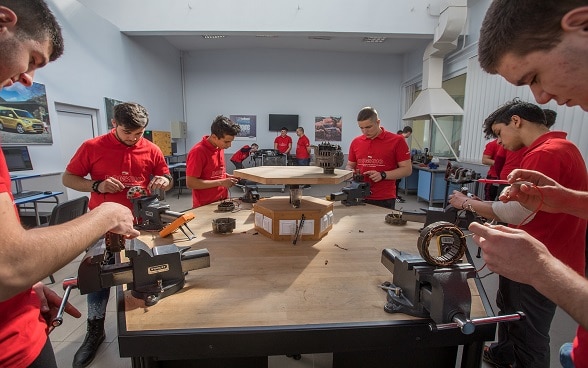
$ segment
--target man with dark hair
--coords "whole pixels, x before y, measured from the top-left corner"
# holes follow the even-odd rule
[[[148,113],[144,107],[136,103],[128,102],[115,105],[113,109],[112,129],[109,133],[85,141],[78,149],[67,166],[62,178],[64,186],[78,191],[90,193],[89,209],[92,210],[104,202],[116,202],[133,210],[131,189],[147,195],[158,190],[169,190],[174,184],[161,149],[153,143],[143,137],[144,133],[149,121]],[[87,333],[82,344],[74,356],[73,368],[85,367],[93,361],[100,345],[105,340],[105,331],[104,327],[107,305],[110,294],[110,288],[105,289],[87,295],[88,314],[87,325]],[[114,254],[109,254],[105,263],[114,264]],[[90,179],[85,179],[89,175]]]
[[[259,146],[255,143],[254,142],[251,146],[247,145],[245,145],[242,147],[236,152],[231,156],[230,160],[234,165],[236,169],[244,169],[243,162],[247,157],[258,151]]]
[[[287,155],[290,153],[292,146],[292,138],[286,133],[288,133],[288,129],[286,127],[282,127],[280,131],[280,135],[275,138],[274,143],[274,149],[278,151],[281,154]]]
[[[403,129],[398,131],[397,134],[398,134],[404,137],[402,138],[408,139],[412,134],[412,127],[406,125]],[[406,201],[398,194],[399,188],[399,186],[402,179],[397,179],[396,182],[396,201],[400,203],[404,203]]]
[[[21,225],[11,192],[11,182],[4,156],[0,151],[0,210],[2,217],[0,251],[0,355],[0,367],[57,367],[50,340],[47,336],[48,324],[57,313],[61,298],[40,281],[62,268],[108,231],[117,233],[129,238],[138,236],[139,232],[133,228],[133,217],[130,209],[115,203],[104,204],[92,211],[64,224],[25,230]],[[18,82],[28,87],[32,85],[35,70],[56,59],[63,53],[63,41],[60,28],[54,16],[42,0],[0,0],[0,89]],[[80,312],[68,303],[65,311],[78,319]]]
[[[539,106],[515,99],[496,110],[484,121],[484,132],[487,138],[498,138],[499,144],[509,151],[518,151],[525,148],[520,164],[521,168],[542,172],[569,187],[578,190],[588,190],[588,175],[581,153],[573,143],[565,139],[566,133],[549,130],[544,112]],[[508,366],[516,362],[516,367],[550,367],[549,329],[556,309],[556,305],[532,287],[500,276],[496,302],[500,310],[499,314],[509,314],[521,310],[527,315],[523,321],[498,325],[498,341],[484,351],[484,360],[496,366]],[[582,273],[585,267],[584,251],[585,247],[586,221],[570,215],[557,215],[541,212],[536,213],[523,207],[518,203],[486,202],[472,199],[456,190],[450,197],[450,203],[456,208],[474,211],[483,217],[508,223],[527,232],[544,243],[552,254],[577,272]]]
[[[387,131],[381,126],[377,111],[372,107],[364,107],[358,114],[357,119],[362,135],[355,138],[351,143],[349,150],[348,162],[346,166],[347,170],[357,171],[364,176],[365,180],[370,183],[371,193],[364,202],[388,208],[394,209],[396,200],[396,180],[410,175],[412,171],[412,165],[408,145],[402,136]]]
[[[298,137],[296,152],[296,158],[298,166],[309,166],[311,157],[310,156],[311,147],[310,146],[310,142],[307,136],[305,135],[303,127],[299,127],[295,130]]]
[[[186,183],[188,187],[192,189],[193,208],[194,208],[228,198],[228,189],[238,183],[238,179],[226,173],[226,168],[224,154],[224,149],[231,147],[232,142],[237,134],[240,132],[240,127],[225,116],[219,115],[214,120],[211,126],[211,134],[202,138],[202,140],[192,147],[187,156],[186,169]]]
[[[580,106],[588,112],[588,43],[586,39],[586,25],[588,21],[588,5],[585,0],[549,0],[543,1],[521,0],[495,0],[491,4],[483,22],[479,43],[479,58],[482,68],[491,74],[499,74],[514,85],[529,85],[537,102],[542,104],[554,99],[559,105]],[[572,357],[576,367],[588,367],[588,282],[586,278],[554,257],[543,244],[524,231],[497,226],[488,226],[472,223],[469,229],[475,234],[473,238],[483,251],[484,259],[489,269],[513,280],[531,285],[562,308],[580,323],[574,343]],[[510,173],[509,180],[512,185],[509,191],[499,198],[504,201],[518,201],[530,210],[557,213],[566,213],[586,219],[588,215],[588,192],[566,188],[547,176],[535,171],[517,169]]]

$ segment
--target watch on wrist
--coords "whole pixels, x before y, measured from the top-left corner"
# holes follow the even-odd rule
[[[387,176],[386,172],[384,171],[380,172],[380,173],[382,180],[385,180]]]
[[[173,179],[173,177],[169,174],[165,174],[161,176],[164,177],[169,181],[167,182],[172,183]]]
[[[98,181],[94,181],[94,183],[92,185],[92,191],[97,193],[101,193],[98,188],[100,184],[101,183],[105,180],[96,180]]]

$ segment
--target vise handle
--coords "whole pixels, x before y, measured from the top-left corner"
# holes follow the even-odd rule
[[[475,319],[471,320],[462,318],[458,315],[454,316],[453,323],[438,324],[430,323],[429,326],[430,330],[434,332],[437,331],[451,329],[456,328],[460,328],[465,335],[473,333],[476,325],[480,325],[503,322],[508,322],[522,320],[526,318],[524,313],[520,311],[513,314],[496,316],[492,317],[487,317]]]

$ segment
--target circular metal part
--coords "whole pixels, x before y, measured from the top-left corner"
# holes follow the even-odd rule
[[[231,201],[224,201],[218,204],[218,211],[223,212],[229,212],[234,210],[235,208],[235,204]]]
[[[106,248],[109,252],[119,252],[125,249],[125,243],[126,241],[123,235],[117,234],[111,232],[107,232],[104,237],[104,241]]]
[[[397,210],[392,210],[392,212],[391,213],[386,215],[385,218],[385,222],[392,225],[404,225],[408,222],[402,218],[402,212]]]
[[[236,220],[233,218],[217,218],[212,220],[212,224],[213,232],[218,233],[232,233],[236,226]]]
[[[421,257],[429,264],[437,266],[448,266],[459,262],[462,258],[467,247],[465,235],[458,227],[451,223],[443,221],[439,221],[431,224],[421,230],[417,245]],[[431,243],[436,246],[433,253],[431,251]]]

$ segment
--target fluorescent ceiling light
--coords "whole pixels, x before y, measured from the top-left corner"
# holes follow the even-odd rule
[[[201,36],[205,39],[217,39],[224,38],[227,36],[221,35],[203,35]]]

